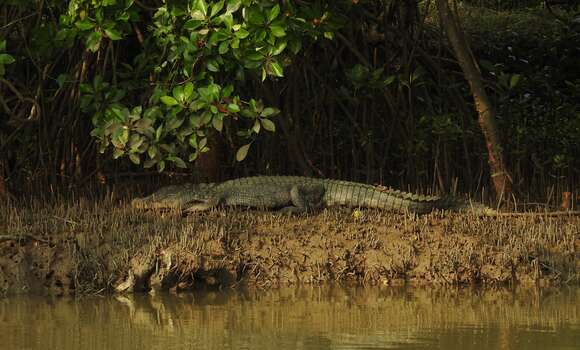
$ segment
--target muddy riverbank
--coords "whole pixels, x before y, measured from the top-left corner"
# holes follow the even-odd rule
[[[180,291],[203,287],[229,287],[249,284],[265,288],[296,284],[319,284],[329,282],[393,285],[412,284],[507,286],[522,285],[554,286],[579,283],[580,220],[576,217],[518,217],[484,218],[444,213],[435,213],[418,217],[368,210],[332,209],[314,215],[288,216],[266,212],[238,210],[217,210],[184,217],[176,213],[138,212],[123,204],[101,201],[97,203],[82,200],[74,202],[51,204],[37,202],[23,206],[0,206],[0,290],[4,293],[48,293],[57,295],[160,290]]]

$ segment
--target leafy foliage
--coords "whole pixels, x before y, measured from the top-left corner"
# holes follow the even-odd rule
[[[14,63],[15,61],[14,57],[6,53],[5,54],[6,48],[6,40],[0,40],[0,77],[2,77],[5,73],[5,66]]]
[[[262,81],[268,78],[280,78],[284,76],[284,68],[300,50],[305,39],[317,40],[321,35],[338,27],[329,17],[329,12],[319,10],[317,15],[320,19],[315,24],[306,17],[314,15],[314,9],[285,2],[282,7],[278,2],[254,0],[222,0],[218,1],[192,0],[170,2],[151,9],[151,25],[147,27],[141,52],[134,56],[132,64],[125,62],[118,74],[109,78],[117,83],[110,85],[101,74],[94,77],[92,84],[86,83],[81,86],[83,92],[82,105],[84,111],[90,113],[95,127],[91,134],[99,140],[101,153],[112,146],[114,159],[127,155],[134,163],[163,170],[168,160],[179,167],[186,167],[185,160],[192,161],[208,149],[207,139],[210,128],[222,133],[225,128],[236,128],[238,137],[250,142],[263,131],[275,132],[274,118],[279,112],[276,108],[265,106],[259,101],[241,96],[239,88],[258,73]],[[60,17],[61,27],[56,38],[69,46],[77,39],[81,39],[89,52],[99,52],[117,41],[127,41],[141,24],[142,10],[131,0],[110,0],[102,1],[74,0],[69,2],[68,12]],[[243,160],[248,151],[246,145],[238,153],[237,160]],[[147,100],[138,104],[130,98],[138,95]]]
[[[214,145],[214,135],[221,132],[228,148],[222,159],[247,160],[237,168],[221,163],[225,176],[259,173],[303,173],[373,182],[379,181],[425,188],[435,183],[444,190],[458,178],[464,190],[479,190],[486,173],[485,150],[466,83],[439,33],[430,8],[413,2],[386,0],[359,1],[345,0],[270,1],[262,0],[176,0],[172,1],[134,0],[5,0],[0,7],[0,162],[9,187],[36,181],[52,185],[78,183],[142,166],[163,169],[186,166]],[[578,143],[578,28],[574,21],[564,25],[537,9],[518,11],[487,11],[479,7],[470,13],[463,1],[457,4],[473,48],[498,109],[506,152],[515,169],[514,179],[543,176],[548,182],[560,175],[574,177],[580,167]]]
[[[580,90],[580,68],[577,63],[580,56],[580,31],[557,22],[552,18],[542,18],[540,14],[531,10],[524,12],[513,12],[496,17],[496,21],[491,23],[484,20],[480,23],[474,20],[471,30],[478,43],[476,55],[481,58],[482,67],[491,81],[495,82],[494,94],[502,128],[508,136],[505,144],[511,151],[513,160],[516,167],[524,161],[533,163],[536,169],[544,172],[547,168],[551,174],[564,171],[577,169],[580,158],[580,106],[577,101]]]

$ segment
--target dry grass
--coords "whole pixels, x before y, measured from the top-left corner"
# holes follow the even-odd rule
[[[247,283],[265,287],[299,283],[352,282],[363,284],[410,284],[545,285],[577,284],[579,280],[579,220],[575,218],[523,217],[485,218],[445,213],[438,213],[417,217],[370,210],[332,209],[314,215],[286,216],[268,212],[237,210],[217,210],[184,217],[177,213],[138,212],[110,198],[96,201],[79,199],[72,201],[38,201],[0,207],[0,235],[21,236],[21,240],[7,239],[0,242],[0,290],[12,292],[98,293],[109,291],[163,289],[186,290],[202,285],[232,285]]]

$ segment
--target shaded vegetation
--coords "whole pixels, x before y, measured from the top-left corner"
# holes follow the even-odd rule
[[[575,62],[580,54],[578,48],[580,44],[580,27],[570,28],[559,23],[539,10],[517,11],[506,13],[490,13],[478,8],[477,13],[468,10],[466,22],[474,41],[478,42],[476,54],[481,60],[482,67],[488,72],[489,78],[497,80],[495,95],[496,103],[500,108],[500,120],[503,129],[507,131],[506,147],[510,150],[512,167],[518,178],[531,186],[548,182],[550,177],[573,178],[578,173],[577,156],[580,152],[580,145],[577,141],[580,136],[580,106],[576,100],[580,83],[580,69]]]
[[[5,187],[15,194],[29,188],[68,188],[94,182],[115,182],[136,174],[143,165],[173,173],[205,152],[216,152],[220,177],[259,174],[298,174],[387,183],[405,188],[442,192],[459,190],[475,193],[486,190],[489,178],[483,141],[467,86],[440,30],[432,2],[380,1],[175,1],[168,5],[154,1],[55,1],[9,0],[0,5],[0,194]],[[578,182],[580,122],[578,99],[580,73],[577,62],[580,39],[575,2],[545,9],[539,1],[460,2],[456,7],[497,108],[505,150],[515,183],[525,195],[544,201],[576,187]],[[203,176],[204,169],[198,166],[193,172],[194,179]]]

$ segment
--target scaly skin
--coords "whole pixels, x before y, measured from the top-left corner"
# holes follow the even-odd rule
[[[267,209],[280,209],[286,212],[302,212],[340,205],[354,207],[375,208],[401,212],[426,213],[438,209],[458,211],[471,211],[477,214],[493,215],[495,211],[478,203],[471,204],[466,202],[444,197],[419,195],[382,187],[346,181],[287,176],[259,176],[231,180],[218,184],[189,184],[165,187],[149,196],[133,200],[132,206],[141,209],[178,209],[186,211],[206,210],[220,205],[249,207]]]

